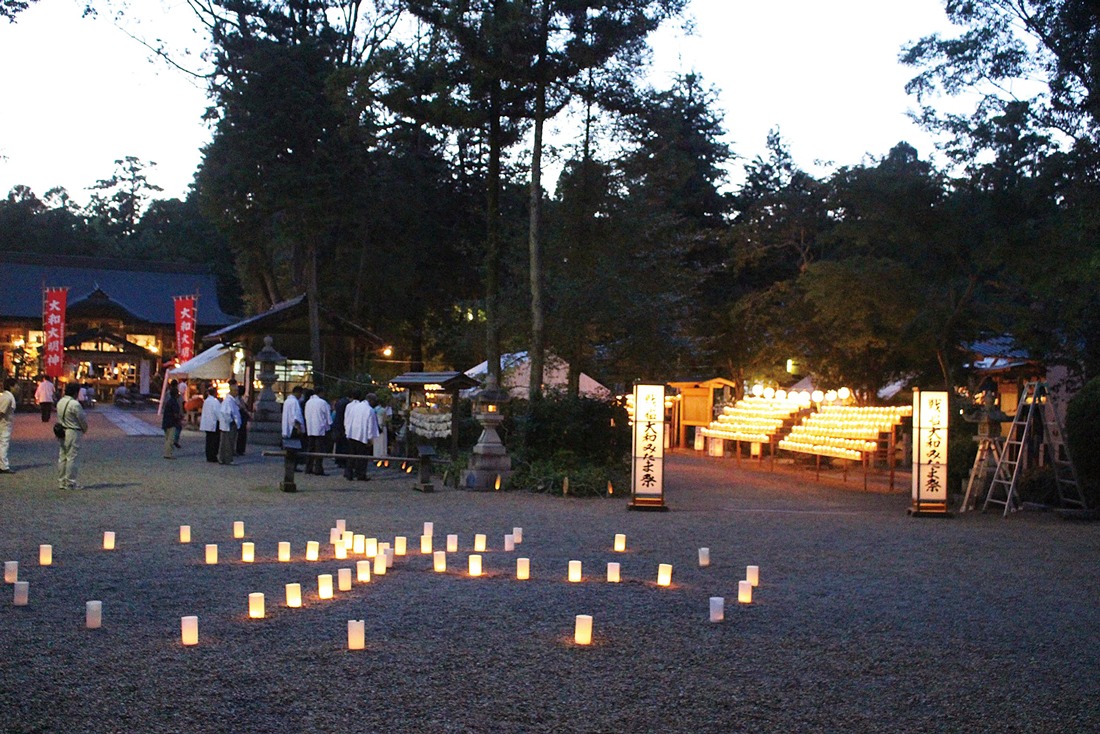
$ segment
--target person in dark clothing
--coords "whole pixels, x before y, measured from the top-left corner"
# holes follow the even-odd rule
[[[247,407],[247,403],[244,385],[239,385],[237,389],[237,399],[239,404],[242,422],[237,434],[236,453],[239,457],[245,455],[247,440],[247,428],[252,416],[251,412]]]
[[[350,447],[347,438],[344,421],[347,407],[351,399],[347,396],[342,396],[334,403],[334,418],[332,426],[332,435],[334,442],[334,449],[336,454],[348,454]],[[342,468],[346,466],[346,459],[336,459],[336,465]]]
[[[177,382],[173,380],[169,386],[166,399],[163,407],[162,422],[162,428],[165,437],[164,452],[164,459],[175,459],[174,450],[178,433],[182,426],[183,418],[183,411]]]

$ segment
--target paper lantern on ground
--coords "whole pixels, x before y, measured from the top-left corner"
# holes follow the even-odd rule
[[[370,581],[370,570],[371,562],[367,560],[361,560],[356,563],[357,581],[361,583],[366,583]]]
[[[523,541],[523,527],[514,527],[512,533],[516,544],[521,544]]]
[[[330,528],[329,544],[334,545],[342,541],[342,531],[335,527]]]
[[[724,597],[709,597],[709,620],[712,622],[720,622],[724,620]]]
[[[434,523],[429,521],[428,522],[424,522],[423,527],[422,535],[432,536],[434,533]]]
[[[181,640],[183,645],[188,646],[198,645],[198,616],[185,616],[181,618]]]
[[[394,540],[394,554],[397,556],[405,556],[407,553],[407,536],[396,536]]]
[[[659,564],[657,579],[657,585],[666,587],[671,585],[672,569],[672,564]]]
[[[116,539],[115,532],[111,531],[105,531],[103,537],[103,550],[114,550],[116,546]]]
[[[377,576],[385,575],[387,566],[385,553],[378,553],[373,560],[373,573]]]
[[[619,583],[621,580],[621,568],[619,562],[609,562],[607,565],[607,581],[611,583]]]
[[[233,526],[233,536],[236,540],[244,537],[244,521],[234,521]]]
[[[86,627],[89,629],[97,629],[101,627],[102,623],[102,601],[86,601]]]
[[[468,572],[470,577],[477,577],[482,575],[482,556],[475,554],[471,554],[468,558]]]
[[[365,555],[369,558],[374,558],[377,554],[378,543],[377,538],[366,538],[365,543]]]
[[[302,603],[301,592],[301,587],[300,583],[286,583],[286,605],[291,608],[300,608]]]
[[[335,521],[335,526],[341,534],[341,535],[347,530],[346,519],[339,519]]]
[[[332,574],[322,574],[318,576],[318,594],[320,599],[331,599],[333,596]]]
[[[343,591],[349,591],[352,587],[352,570],[349,568],[342,568],[338,570],[338,590]]]
[[[577,615],[575,623],[575,633],[574,638],[577,645],[590,645],[592,640],[593,618],[591,615]]]
[[[614,537],[614,544],[613,548],[615,552],[625,552],[626,548],[626,534],[616,534]]]
[[[511,534],[505,534],[504,539],[504,551],[514,551],[515,547],[514,536]]]
[[[475,552],[484,552],[486,549],[486,534],[475,534],[474,547]]]
[[[319,558],[319,545],[318,541],[307,541],[306,561],[317,561]]]
[[[342,541],[334,545],[334,557],[339,560],[343,560],[347,558],[347,548]]]
[[[754,587],[759,585],[759,566],[747,566],[746,573],[746,580],[750,582]]]
[[[52,565],[53,556],[52,549],[52,545],[46,544],[41,544],[39,550],[39,562],[41,566],[47,566]]]
[[[746,580],[740,580],[738,586],[738,602],[744,604],[748,604],[752,602],[752,590],[753,588],[751,582]]]
[[[356,534],[353,538],[353,542],[352,553],[358,555],[364,555],[366,546],[365,543],[366,540],[364,535],[360,534]]]
[[[24,606],[28,604],[29,598],[29,582],[25,581],[14,581],[13,604],[17,606]]]
[[[363,650],[365,647],[365,620],[348,620],[348,650]]]
[[[429,535],[422,535],[420,539],[420,549],[422,554],[431,554],[433,551],[433,536]]]
[[[703,547],[698,549],[698,561],[700,567],[706,567],[710,565],[710,553],[709,548]]]
[[[453,553],[458,551],[458,534],[449,534],[446,538],[446,552]]]
[[[576,583],[582,581],[582,562],[578,560],[570,560],[568,566],[568,581]]]
[[[519,580],[528,580],[530,577],[530,562],[529,558],[517,558],[517,565],[516,578]]]
[[[5,583],[15,583],[18,579],[18,561],[6,561],[4,565],[4,579]]]
[[[342,544],[344,547],[345,551],[349,551],[352,549],[354,540],[354,533],[351,531],[343,531],[341,534]]]
[[[218,561],[218,546],[215,544],[206,544],[205,549],[205,562],[209,565],[215,565]]]
[[[254,562],[254,543],[250,542],[242,543],[242,562],[249,563]]]
[[[286,541],[280,541],[278,544],[278,561],[283,562],[289,562],[291,559],[291,550],[290,543]]]
[[[265,609],[264,594],[259,592],[249,593],[249,617],[255,619],[264,618],[265,614]]]
[[[435,551],[433,555],[433,567],[435,572],[442,573],[446,571],[446,555],[444,551]]]
[[[392,568],[394,563],[395,553],[392,548],[386,547],[384,551],[385,564],[387,568]]]
[[[188,525],[181,525],[179,529],[179,542],[182,544],[191,543],[191,527]]]

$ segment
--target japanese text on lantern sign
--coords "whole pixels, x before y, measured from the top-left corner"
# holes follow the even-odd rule
[[[634,442],[633,490],[635,494],[660,495],[663,491],[664,406],[664,387],[660,385],[637,385],[635,389]]]
[[[914,456],[913,489],[914,499],[946,501],[946,477],[949,433],[948,426],[948,397],[946,392],[919,392],[914,399],[915,434],[918,442]]]
[[[197,296],[174,296],[176,324],[176,356],[181,362],[191,359],[194,355],[195,339],[196,305]]]
[[[43,303],[43,318],[44,348],[43,353],[44,371],[46,375],[55,378],[63,375],[64,350],[65,320],[67,300],[67,288],[46,288]]]

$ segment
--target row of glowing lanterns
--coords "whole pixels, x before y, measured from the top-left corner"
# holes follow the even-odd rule
[[[396,536],[393,546],[346,530],[346,521],[339,520],[329,533],[335,559],[345,559],[349,551],[373,557],[373,571],[376,576],[385,574],[388,567],[392,567],[394,556],[405,556],[407,551],[407,536]],[[458,534],[447,534],[447,551],[433,551],[434,523],[425,521],[420,543],[421,553],[433,555],[433,570],[438,573],[447,572],[446,552],[457,552]],[[29,602],[29,582],[18,580],[19,561],[5,561],[4,566],[4,582],[13,585],[13,605],[26,606]],[[759,566],[746,566],[746,578],[738,583],[738,604],[752,604],[752,588],[759,586]],[[486,534],[475,534],[474,549],[478,552],[467,556],[467,572],[470,577],[483,576],[482,552],[486,551]],[[181,643],[186,646],[198,645],[198,615],[181,616]],[[574,639],[578,645],[590,645],[592,640],[593,616],[576,615]],[[357,650],[365,648],[365,620],[348,620],[348,649]],[[102,626],[103,602],[99,600],[86,601],[86,628],[97,629]],[[265,594],[253,591],[248,597],[248,617],[258,620],[265,617]],[[300,608],[303,604],[301,583],[287,583],[285,589],[287,608]],[[317,582],[318,599],[325,600],[334,598],[332,574],[319,574]],[[709,618],[712,623],[724,621],[724,597],[709,597]],[[581,560],[571,560],[568,564],[567,581],[580,584],[584,579]],[[337,571],[337,589],[344,592],[352,590],[352,569],[344,568]],[[504,535],[504,551],[513,551],[523,538],[523,529],[515,526],[512,533]],[[361,560],[356,563],[356,581],[367,584],[371,577],[371,561]],[[656,583],[660,587],[671,586],[672,564],[659,564]],[[530,580],[530,558],[516,558],[516,580]],[[43,544],[39,548],[39,566],[50,566],[53,562],[53,545]],[[605,579],[610,583],[621,583],[621,564],[609,561]],[[205,563],[216,566],[218,560],[218,544],[205,544]],[[242,562],[250,563],[255,561],[254,542],[242,542]],[[307,541],[306,561],[319,561],[319,542]],[[278,543],[278,559],[282,562],[290,562],[290,542],[283,541]],[[104,531],[103,550],[116,550],[116,534],[112,531]],[[613,542],[614,552],[627,552],[626,534],[615,534]],[[699,567],[710,566],[710,548],[698,548]],[[191,543],[191,527],[182,524],[179,529],[179,543]],[[236,520],[233,524],[234,539],[244,538],[244,523]]]
[[[864,452],[872,452],[878,450],[878,438],[881,433],[888,432],[906,416],[911,415],[912,406],[826,406],[819,412],[806,418],[804,422],[794,427],[788,436],[779,442],[778,447],[782,449],[837,458],[860,460]]]
[[[780,401],[794,402],[806,407],[812,404],[843,402],[849,400],[852,396],[850,388],[846,387],[828,391],[814,390],[789,391],[782,389],[777,389],[757,383],[751,388],[751,393],[754,397]]]

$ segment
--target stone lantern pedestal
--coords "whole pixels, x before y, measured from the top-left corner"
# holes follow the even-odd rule
[[[281,446],[281,432],[282,406],[277,400],[272,387],[276,379],[275,365],[287,360],[272,347],[273,341],[272,336],[264,336],[264,348],[254,358],[262,365],[258,377],[261,384],[261,391],[255,404],[253,418],[249,425],[249,443],[262,446]]]
[[[511,461],[497,431],[504,418],[501,410],[508,400],[508,392],[490,387],[478,393],[474,403],[474,417],[482,427],[483,431],[472,451],[469,468],[462,473],[460,486],[472,490],[491,491],[503,485],[511,475]]]

